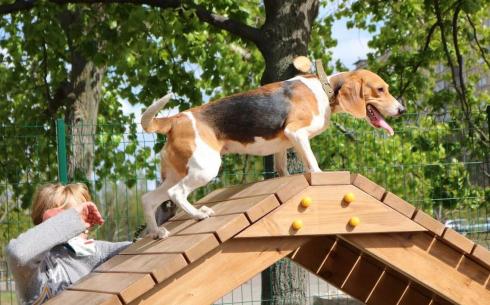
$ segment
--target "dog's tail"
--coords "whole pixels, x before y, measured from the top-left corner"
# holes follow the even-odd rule
[[[146,110],[142,115],[141,120],[141,124],[143,128],[146,132],[156,132],[160,133],[165,134],[169,132],[172,126],[172,117],[159,118],[155,118],[155,116],[170,100],[172,96],[172,93],[169,93],[152,104]]]

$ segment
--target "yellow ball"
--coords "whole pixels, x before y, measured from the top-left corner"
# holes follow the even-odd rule
[[[350,193],[345,194],[343,198],[343,201],[349,204],[350,203],[351,203],[355,200],[355,196],[352,192],[348,192]]]
[[[292,228],[295,230],[298,230],[302,228],[303,226],[303,221],[301,219],[298,219],[294,220],[292,224]]]
[[[312,203],[312,201],[313,201],[311,197],[306,197],[302,198],[301,202],[301,206],[305,208],[309,207]]]
[[[360,224],[360,220],[359,218],[354,216],[355,217],[351,217],[349,221],[349,225],[353,227],[355,227]]]

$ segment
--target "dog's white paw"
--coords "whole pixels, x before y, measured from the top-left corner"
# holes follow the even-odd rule
[[[202,220],[210,217],[210,216],[214,215],[214,211],[210,208],[205,206],[203,206],[199,208],[193,216],[193,218],[200,220]]]
[[[148,234],[147,236],[149,236],[154,239],[165,239],[169,236],[169,232],[166,228],[162,227],[159,228],[155,230],[151,230]]]

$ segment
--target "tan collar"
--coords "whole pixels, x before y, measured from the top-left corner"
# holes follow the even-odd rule
[[[323,89],[327,95],[328,96],[330,105],[331,105],[335,104],[335,100],[334,96],[335,94],[333,89],[324,70],[323,65],[321,59],[317,59],[315,62],[316,66],[316,72],[319,79],[321,83]]]

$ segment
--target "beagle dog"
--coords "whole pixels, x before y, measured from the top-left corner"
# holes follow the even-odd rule
[[[388,85],[376,74],[367,70],[358,70],[351,72],[338,73],[327,77],[333,92],[330,101],[318,75],[312,74],[299,75],[288,80],[269,84],[247,92],[237,94],[193,108],[169,117],[155,117],[158,111],[164,107],[171,98],[170,93],[154,103],[143,113],[141,123],[145,131],[167,134],[167,141],[161,152],[161,174],[163,181],[156,189],[143,195],[142,200],[148,232],[154,238],[164,238],[168,236],[166,229],[158,227],[155,220],[155,211],[161,203],[170,200],[175,203],[195,219],[205,219],[213,214],[213,210],[203,205],[198,209],[188,202],[187,197],[193,191],[211,181],[218,173],[221,163],[221,154],[233,153],[259,155],[263,156],[274,154],[275,166],[279,175],[287,175],[287,149],[293,147],[309,172],[321,172],[310,145],[310,139],[324,131],[327,127],[332,113],[346,112],[360,119],[366,119],[372,127],[385,129],[391,136],[395,133],[383,117],[401,115],[406,109],[388,92]]]

